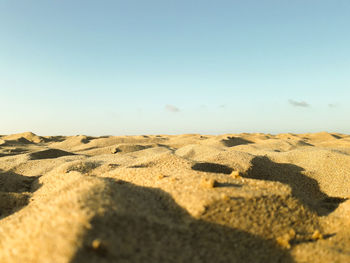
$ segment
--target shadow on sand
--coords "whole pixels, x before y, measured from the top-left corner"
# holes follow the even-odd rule
[[[233,170],[233,169],[225,165],[215,163],[205,162],[197,162],[199,163],[195,163],[191,168],[196,171],[206,172],[213,173],[218,173],[231,174]]]
[[[37,183],[34,190],[33,184],[36,183],[39,177],[37,176],[33,177],[29,177],[25,176],[12,172],[5,172],[0,169],[0,219],[10,215],[15,212],[19,210],[28,204],[30,196],[31,196],[30,192],[36,190],[41,186]]]
[[[331,197],[321,191],[318,182],[314,179],[303,174],[304,169],[293,164],[285,163],[275,163],[265,156],[257,156],[251,161],[252,165],[245,176],[245,177],[263,180],[276,181],[289,185],[292,190],[292,195],[297,198],[313,210],[320,216],[327,215],[336,209],[340,203],[344,202],[347,199],[336,197]]]
[[[77,263],[86,262],[288,262],[293,262],[288,252],[278,247],[274,241],[266,240],[243,231],[193,218],[184,209],[177,205],[169,194],[159,189],[142,187],[122,181],[117,181],[111,178],[99,178],[104,181],[106,186],[103,194],[104,200],[108,200],[108,208],[104,214],[95,216],[91,221],[91,228],[84,234],[82,246],[76,253],[71,262]]]
[[[239,137],[235,137],[231,136],[233,137],[227,137],[227,139],[223,139],[222,142],[226,147],[234,147],[234,146],[250,144],[255,143],[253,142]]]

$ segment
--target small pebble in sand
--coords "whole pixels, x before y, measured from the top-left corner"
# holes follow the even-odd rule
[[[323,239],[323,235],[321,234],[319,230],[315,230],[311,237],[314,241],[315,240]]]
[[[231,199],[230,198],[227,194],[223,194],[222,193],[221,198],[223,201],[227,201]]]
[[[112,154],[115,154],[121,151],[120,150],[119,148],[112,148],[111,151]]]
[[[214,188],[216,183],[217,183],[216,180],[212,179],[210,179],[204,178],[203,180],[202,178],[200,185],[202,186],[200,187],[207,188]]]
[[[108,165],[109,168],[117,168],[119,165],[120,164],[110,163]]]
[[[99,249],[101,246],[102,245],[102,241],[98,239],[94,239],[96,240],[93,240],[92,244],[92,248],[95,250]]]
[[[290,243],[289,242],[290,240],[285,236],[287,235],[282,235],[284,236],[277,237],[276,240],[278,244],[282,247],[286,249],[290,249],[291,247]]]
[[[291,247],[290,242],[295,238],[296,234],[294,230],[295,229],[290,229],[288,232],[281,236],[276,238],[276,242],[282,247],[286,249],[290,249]]]
[[[98,239],[94,239],[91,244],[91,246],[92,250],[101,255],[105,255],[107,252],[107,247],[106,245],[102,240]]]
[[[159,181],[160,180],[166,177],[165,175],[161,174],[159,174],[158,177]]]
[[[239,171],[232,171],[231,176],[232,177],[236,179],[242,179],[241,174]]]

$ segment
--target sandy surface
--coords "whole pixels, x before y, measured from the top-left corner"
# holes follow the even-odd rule
[[[207,136],[194,134],[174,136],[163,135],[151,136],[96,137],[80,136],[65,137],[61,136],[42,137],[29,133],[0,136],[0,262],[221,262],[350,262],[350,199],[350,144],[350,135],[324,133],[308,134],[230,134],[218,136]]]

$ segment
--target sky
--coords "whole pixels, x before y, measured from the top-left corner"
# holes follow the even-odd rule
[[[41,135],[74,135],[79,134],[98,135],[175,134],[191,133],[214,134],[250,132],[279,133],[290,132],[299,133],[324,131],[350,134],[350,1],[346,0],[196,0],[83,0],[32,0],[0,0],[0,135],[28,131]]]

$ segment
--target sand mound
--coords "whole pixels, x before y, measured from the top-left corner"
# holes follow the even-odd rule
[[[175,151],[175,154],[184,158],[196,160],[201,161],[199,160],[204,160],[208,158],[208,156],[210,156],[221,153],[223,149],[216,147],[198,144],[189,144],[191,145],[187,145],[180,148]]]
[[[56,141],[53,137],[51,140],[52,142],[50,145],[50,147],[54,148],[63,149],[68,149],[72,150],[76,147],[81,147],[88,143],[93,138],[83,135],[77,135],[79,136],[63,137],[62,139],[62,137],[57,140]]]
[[[17,141],[21,143],[39,143],[43,141],[44,140],[40,137],[31,132],[26,132],[24,133],[15,134],[11,135],[2,137],[2,140],[9,141]]]
[[[345,262],[350,262],[350,189],[350,136],[332,133],[304,134],[229,134],[218,136],[206,136],[191,134],[176,136],[158,135],[154,136],[90,137],[81,135],[68,137],[58,136],[39,137],[31,133],[1,136],[0,150],[0,262]]]

